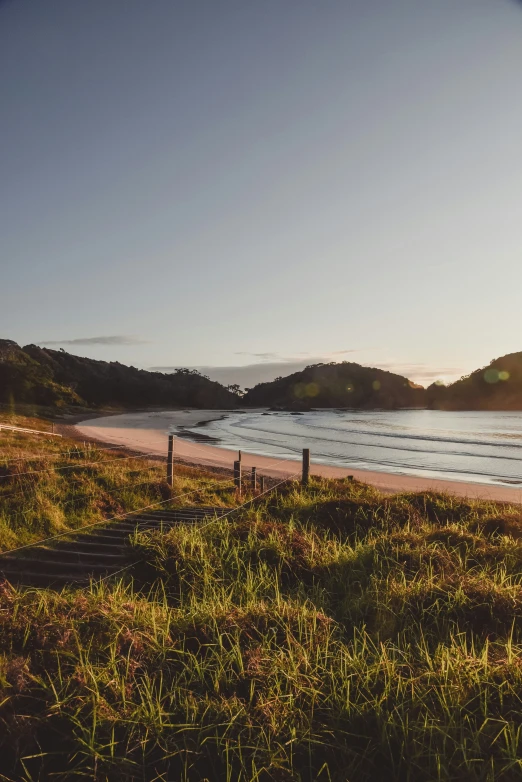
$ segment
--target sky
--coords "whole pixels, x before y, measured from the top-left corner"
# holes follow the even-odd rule
[[[522,3],[509,0],[155,0],[0,0],[0,338],[63,348],[77,354],[149,368],[198,367],[217,379],[248,386],[320,361],[352,361],[397,371],[420,383],[455,379],[503,354],[522,350],[522,180],[520,75],[522,71]]]

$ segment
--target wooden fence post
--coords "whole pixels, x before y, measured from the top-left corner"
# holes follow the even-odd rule
[[[169,435],[168,444],[167,470],[167,482],[169,486],[173,486],[173,435]]]
[[[256,491],[257,487],[257,469],[256,467],[252,467],[251,478],[251,487],[253,491]]]
[[[306,448],[303,449],[302,462],[302,485],[307,486],[309,482],[310,468],[310,450]]]
[[[241,477],[242,479],[241,472],[241,461],[237,459],[234,463],[234,483],[241,497],[242,482]]]

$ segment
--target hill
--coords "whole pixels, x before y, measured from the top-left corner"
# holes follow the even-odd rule
[[[28,403],[56,407],[62,407],[71,405],[133,407],[160,406],[190,406],[204,408],[231,408],[238,404],[238,397],[219,384],[193,370],[180,369],[171,374],[142,370],[115,362],[106,362],[72,355],[62,350],[58,351],[31,345],[22,348],[10,340],[0,340],[0,403]]]
[[[458,410],[522,410],[522,352],[517,352],[495,359],[487,366],[479,369],[448,386],[430,385],[426,391],[426,399],[429,407],[435,409]]]
[[[245,405],[260,406],[278,406],[295,409],[308,409],[312,406],[317,407],[346,407],[370,409],[375,408],[395,409],[406,407],[424,407],[424,389],[414,384],[405,377],[376,368],[370,368],[351,362],[312,365],[299,372],[277,379],[272,382],[259,384],[248,390],[243,399]]]

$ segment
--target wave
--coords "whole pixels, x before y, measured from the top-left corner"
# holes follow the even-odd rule
[[[400,444],[394,445],[382,442],[372,443],[366,443],[355,440],[326,438],[322,438],[315,435],[292,433],[290,437],[306,440],[307,443],[316,442],[325,442],[342,445],[348,445],[367,448],[379,448],[416,453],[423,453],[422,449],[409,447],[404,442],[408,440],[442,443],[466,445],[476,445],[482,447],[499,448],[503,446],[487,441],[477,441],[422,437],[409,437],[401,438]],[[435,455],[448,455],[477,458],[497,459],[520,462],[522,456],[510,456],[504,453],[500,454],[489,453],[485,454],[468,451],[455,451],[430,449],[427,453]],[[276,441],[263,438],[258,433],[277,435],[281,437],[285,436],[284,432],[262,428],[264,429],[255,430],[257,436],[250,436],[242,432],[241,437],[245,441],[276,445]],[[366,436],[370,433],[351,430],[350,434]],[[510,449],[522,447],[517,445],[509,445]],[[295,453],[300,450],[297,446],[292,449]],[[237,428],[243,428],[237,423]],[[373,435],[378,438],[382,435]]]
[[[394,433],[389,433],[381,431],[369,430],[355,428],[340,430],[349,434],[357,434],[374,437],[385,438],[405,439],[421,442],[435,442],[468,445],[487,446],[498,448],[522,449],[522,443],[518,444],[513,442],[503,443],[493,439],[486,439],[476,440],[468,438],[445,437],[425,434],[419,435],[409,433],[402,436]],[[321,429],[325,431],[340,432],[339,427],[327,426],[314,424],[309,426],[312,429]],[[330,442],[349,443],[353,442],[342,439],[328,438],[323,438]],[[275,434],[280,432],[263,427],[255,430]],[[239,420],[234,426],[241,428],[247,422]],[[307,425],[307,420],[298,422],[302,425]],[[305,436],[297,434],[292,436]],[[505,434],[510,437],[510,432]]]
[[[518,482],[522,480],[518,466],[522,464],[522,444],[499,441],[499,435],[518,437],[517,428],[522,426],[522,415],[514,417],[511,431],[506,430],[505,423],[488,418],[486,413],[481,420],[490,431],[497,425],[497,432],[488,437],[477,439],[475,420],[471,436],[466,436],[462,429],[466,422],[465,417],[455,413],[455,434],[448,430],[446,414],[441,414],[441,423],[446,424],[439,435],[431,425],[428,432],[418,431],[426,421],[420,410],[418,422],[414,420],[414,432],[405,430],[401,433],[370,429],[367,418],[362,427],[353,426],[354,418],[350,419],[348,428],[344,420],[332,426],[332,412],[318,412],[297,416],[276,413],[269,417],[256,412],[246,416],[227,414],[223,420],[210,422],[207,431],[218,437],[224,446],[246,450],[263,455],[293,458],[301,453],[302,447],[310,447],[315,460],[320,463],[406,474],[429,474],[440,477],[462,475],[465,480]],[[380,427],[398,427],[393,418],[396,414],[379,412],[375,417]],[[437,414],[432,412],[429,423],[437,422]],[[409,425],[416,415],[409,413]]]

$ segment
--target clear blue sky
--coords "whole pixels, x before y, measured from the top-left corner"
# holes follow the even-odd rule
[[[0,3],[0,336],[22,343],[58,343],[70,352],[147,367],[262,365],[278,374],[308,359],[353,360],[398,370],[418,380],[458,376],[500,355],[522,349],[522,4],[507,0],[127,0],[7,0]]]

